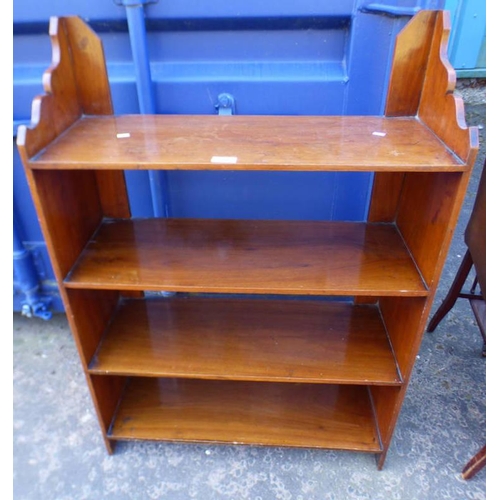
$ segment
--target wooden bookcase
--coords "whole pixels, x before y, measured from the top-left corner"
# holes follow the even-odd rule
[[[478,131],[465,125],[463,104],[453,93],[456,77],[445,57],[450,20],[444,11],[421,11],[397,37],[385,116],[114,116],[101,42],[82,20],[75,17],[50,19],[53,64],[43,77],[46,94],[33,100],[32,126],[18,129],[18,146],[107,448],[111,454],[114,441],[135,439],[312,447],[374,452],[382,469],[478,149]],[[324,222],[168,219],[131,219],[124,179],[125,169],[375,171],[368,222]],[[316,296],[314,300],[268,299],[265,295]],[[148,291],[188,292],[161,298],[151,296]],[[351,301],[331,301],[335,297],[353,297]]]

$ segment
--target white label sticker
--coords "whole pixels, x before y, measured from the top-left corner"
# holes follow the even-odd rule
[[[386,135],[386,133],[384,132],[373,132],[372,135],[381,137],[385,137]]]
[[[211,163],[229,164],[233,164],[237,163],[237,157],[235,156],[213,156],[211,159]]]
[[[119,139],[124,138],[128,138],[132,135],[129,133],[120,133],[116,134],[116,137]]]

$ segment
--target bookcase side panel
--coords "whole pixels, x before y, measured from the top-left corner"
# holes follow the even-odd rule
[[[397,390],[392,390],[379,386],[370,387],[375,414],[377,419],[380,436],[384,451],[379,458],[379,468],[381,468],[385,459],[385,454],[389,446],[404,399],[410,376],[420,345],[429,308],[432,302],[427,298],[380,297],[379,307],[400,371],[403,381],[403,386]]]
[[[429,56],[418,109],[418,117],[460,158],[469,165],[473,165],[478,146],[478,131],[476,127],[467,128],[463,99],[454,94],[456,82],[456,73],[447,57],[448,43],[451,27],[450,15],[449,11],[438,11],[436,15],[436,21],[431,45],[429,51]]]
[[[400,197],[395,216],[395,222],[429,289],[429,296],[424,298],[383,297],[379,301],[379,306],[404,382],[400,389],[381,387],[371,387],[371,394],[384,451],[379,456],[378,467],[382,468],[403,401],[434,297],[439,278],[445,261],[462,204],[471,170],[464,173],[421,173],[413,172],[405,175]]]
[[[78,290],[66,289],[64,295],[68,318],[78,350],[98,419],[108,452],[112,453],[112,445],[106,436],[124,386],[124,378],[111,376],[97,377],[90,376],[88,372],[88,366],[117,308],[120,297],[119,291],[87,290]]]
[[[63,280],[74,264],[89,239],[99,226],[103,216],[94,171],[35,171],[28,168],[26,173],[35,205],[56,277],[61,288]]]
[[[380,312],[384,322],[401,374],[403,380],[407,381],[410,375],[412,367],[419,350],[422,333],[425,325],[425,317],[426,307],[429,301],[425,298],[381,297],[379,301]]]
[[[113,115],[114,112],[103,45],[101,40],[97,35],[83,20],[76,16],[63,18],[69,45],[70,46],[77,93],[83,114],[88,115]],[[96,178],[104,217],[124,218],[131,217],[125,180],[123,171],[96,171]]]
[[[386,173],[379,172],[375,173],[371,197],[370,208],[368,218],[368,222],[383,222],[392,223],[395,219],[405,175],[404,173],[394,172]]]
[[[396,219],[396,223],[426,283],[431,291],[435,289],[445,260],[462,204],[470,173],[470,171],[465,173],[414,173],[406,174]]]
[[[380,471],[383,467],[392,436],[399,414],[402,402],[403,402],[406,389],[406,385],[401,387],[391,387],[373,386],[369,388],[372,401],[373,409],[375,414],[379,435],[383,451],[378,455],[377,462],[378,468]]]
[[[119,291],[105,290],[66,289],[65,294],[68,312],[68,317],[74,325],[74,334],[80,354],[82,363],[86,370],[96,351],[104,333],[112,318],[116,310],[120,296]]]
[[[108,436],[117,409],[127,383],[127,377],[105,375],[105,376],[92,375],[86,374],[89,387],[94,404],[96,408],[101,430],[106,447],[109,454],[113,454],[114,441],[109,439]]]
[[[116,307],[119,297],[119,291],[66,290],[63,284],[64,278],[76,261],[85,246],[98,227],[103,217],[94,171],[34,171],[28,168],[26,171],[35,204],[63,301],[68,319],[84,370],[108,451],[112,451],[111,443],[106,436],[116,404],[121,393],[123,384],[103,377],[93,382],[87,372],[87,366]]]
[[[428,10],[417,13],[399,34],[398,34],[392,63],[390,80],[385,112],[385,116],[413,116],[417,114],[432,42],[436,24],[437,12]]]
[[[396,117],[415,116],[418,111],[422,89],[436,22],[437,11],[421,11],[413,17],[397,37],[392,63],[385,113],[386,117]],[[405,174],[400,172],[381,173],[377,172],[374,176],[372,194],[368,219],[371,222],[394,222]]]

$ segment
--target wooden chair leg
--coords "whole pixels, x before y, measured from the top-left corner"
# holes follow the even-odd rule
[[[462,290],[462,288],[468,276],[473,264],[472,258],[470,252],[467,250],[448,293],[440,306],[430,321],[427,328],[427,332],[433,332],[440,322],[453,307]]]
[[[486,444],[477,454],[473,456],[469,462],[467,463],[462,472],[462,478],[466,480],[470,479],[476,475],[486,464]]]

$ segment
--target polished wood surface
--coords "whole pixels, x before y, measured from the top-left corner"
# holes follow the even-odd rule
[[[370,386],[369,389],[373,407],[373,411],[377,422],[382,452],[378,454],[376,459],[378,470],[382,470],[386,457],[394,430],[395,422],[397,422],[401,406],[401,401],[403,400],[407,383],[401,387],[387,386]]]
[[[198,298],[127,300],[120,307],[89,368],[90,372],[97,374],[111,374],[289,382],[381,384],[401,384],[397,367],[377,308],[324,301]]]
[[[179,219],[144,219],[140,220],[105,220],[87,246],[65,281],[67,287],[86,288],[239,293],[274,293],[332,295],[409,295],[426,296],[427,290],[396,229],[392,225],[336,222],[266,221]]]
[[[462,202],[469,174],[465,175],[458,173],[445,174],[437,173],[430,175],[422,173],[405,176],[396,222],[401,234],[426,282],[430,284],[435,280],[439,279],[440,273],[452,235]]]
[[[109,437],[113,439],[136,439],[211,442],[220,443],[311,447],[368,451],[379,451],[380,447],[366,387],[360,386],[348,386],[188,380],[175,379],[131,378],[115,418]]]
[[[380,309],[405,382],[399,391],[388,387],[373,387],[371,391],[378,423],[381,441],[384,449],[379,458],[378,463],[379,469],[383,466],[389,445],[406,392],[409,380],[420,346],[426,323],[442,270],[462,203],[471,169],[464,173],[435,173],[428,176],[424,173],[414,173],[405,175],[404,181],[396,217],[396,224],[429,287],[429,294],[426,300],[411,299],[405,302],[398,297],[386,297],[379,299]]]
[[[113,107],[104,53],[102,43],[90,27],[81,19],[77,17],[66,17],[64,23],[71,50],[72,64],[79,101],[83,115],[113,115]],[[124,174],[122,171],[110,171],[102,170],[96,172],[96,176],[103,213],[108,217],[130,217],[130,212],[128,202],[128,197]]]
[[[109,84],[102,86],[103,78],[100,74],[105,67],[101,44],[95,34],[78,18],[51,18],[49,29],[53,52],[52,66],[43,76],[45,95],[35,98],[32,109],[32,126],[20,127],[18,137],[19,151],[25,167],[26,175],[53,267],[60,289],[62,299],[84,370],[93,354],[117,304],[119,296],[116,291],[65,290],[62,281],[87,241],[98,226],[103,216],[125,217],[129,215],[128,204],[123,172],[118,171],[56,172],[35,172],[28,168],[28,159],[67,129],[83,112],[112,113],[109,89]],[[111,454],[113,442],[107,439],[106,434],[123,388],[123,379],[119,377],[93,378],[85,371],[85,376],[95,407],[107,449]],[[101,84],[98,92],[96,85],[100,80]]]
[[[407,116],[417,116],[423,84],[425,77],[429,54],[434,32],[436,19],[436,11],[421,11],[401,30],[396,39],[386,103],[385,113],[386,117]],[[372,222],[393,222],[396,216],[405,174],[401,172],[375,172],[374,177],[368,220]]]
[[[33,195],[33,200],[40,218],[41,227],[49,252],[56,277],[61,282],[69,271],[84,248],[89,239],[99,226],[103,216],[101,209],[94,172],[90,171],[71,172],[67,171],[30,171],[27,176]]]
[[[103,213],[106,217],[115,218],[126,218],[130,217],[130,211],[127,190],[124,173],[120,171],[110,171],[103,170],[95,172],[99,196]]]
[[[343,116],[244,116],[131,115],[108,117],[84,117],[29,163],[31,168],[98,169],[277,170],[409,171],[463,170],[464,166],[429,129],[413,118],[398,118]]]
[[[78,97],[71,57],[71,48],[65,28],[66,19],[53,17],[50,19],[49,32],[52,49],[52,65],[44,72],[43,79],[44,95],[35,97],[32,104],[31,123],[30,127],[22,125],[18,128],[17,143],[23,163],[27,165],[28,159],[36,154],[45,147],[80,117],[82,112]]]
[[[377,172],[374,176],[368,221],[373,222],[384,222],[391,223],[395,221],[401,195],[401,191],[406,173],[397,172]]]
[[[420,119],[446,144],[464,161],[473,166],[478,148],[478,127],[467,127],[463,100],[454,93],[456,82],[456,74],[451,64],[447,58],[447,52],[448,42],[451,26],[449,11],[437,11],[435,29],[428,57],[427,69],[421,96],[418,114]]]
[[[420,346],[420,337],[422,333],[419,330],[424,312],[426,303],[426,298],[414,297],[416,298],[388,297],[381,297],[379,301],[379,307],[386,329],[403,378],[407,382],[409,379],[412,367]],[[412,336],[408,336],[407,331],[420,332]]]
[[[450,21],[444,12],[420,11],[403,29],[396,44],[385,117],[341,116],[114,116],[102,45],[94,33],[78,18],[52,18],[50,30],[54,62],[43,78],[46,95],[34,100],[31,127],[19,127],[18,147],[108,451],[118,439],[150,439],[338,448],[376,452],[381,469],[392,437],[477,152],[477,128],[466,128],[462,101],[453,95],[455,75],[445,56]],[[176,219],[130,220],[124,175],[130,169],[341,171],[376,172],[368,223],[322,222],[186,220]],[[217,299],[123,300],[124,294],[140,294],[142,290],[266,294],[354,296],[354,305],[320,301]]]
[[[66,301],[68,308],[72,313],[71,320],[76,326],[74,334],[84,367],[88,365],[96,351],[96,350],[109,323],[113,317],[117,309],[120,296],[119,292],[114,290],[101,290],[69,289],[66,292]]]
[[[369,221],[395,221],[430,289],[427,299],[380,298],[380,307],[404,380],[402,388],[373,386],[371,392],[378,423],[383,452],[378,456],[378,468],[382,468],[402,404],[438,283],[448,251],[452,235],[463,200],[470,173],[474,165],[478,144],[477,127],[466,127],[463,100],[454,94],[456,75],[446,56],[449,31],[449,13],[437,11],[420,11],[398,35],[393,62],[385,115],[390,116],[407,116],[413,113],[463,160],[468,164],[464,174],[426,176],[419,173],[408,174],[376,172],[369,216]]]
[[[464,234],[464,240],[471,255],[473,262],[481,294],[486,300],[486,258],[487,250],[486,235],[487,231],[486,226],[487,203],[486,196],[486,161],[484,161],[482,170],[471,215]]]
[[[386,117],[409,116],[416,115],[446,144],[471,168],[474,164],[478,146],[478,134],[477,127],[466,127],[463,100],[455,94],[456,74],[447,58],[447,46],[450,27],[449,12],[423,10],[414,16],[398,35],[393,58],[385,113]],[[394,220],[400,195],[400,185],[403,180],[403,174],[393,173],[376,173],[369,220],[378,222]]]
[[[123,391],[124,381],[122,377],[91,377],[87,371],[86,367],[97,347],[104,332],[116,309],[120,294],[116,291],[62,290],[68,319],[84,370],[90,392],[96,406],[98,419],[102,430],[105,436],[111,422],[120,397]],[[113,452],[113,443],[105,437],[105,443],[109,453]]]
[[[437,11],[428,10],[419,12],[412,19],[398,34],[392,62],[391,73],[385,111],[385,116],[417,116],[422,90],[427,71],[430,50],[436,25]]]
[[[78,99],[84,115],[113,115],[113,108],[104,52],[102,42],[96,34],[80,17],[64,17],[64,24],[71,52],[71,57]]]
[[[64,304],[66,313],[84,369],[93,353],[118,301],[118,292],[112,291],[66,290],[62,285],[62,280],[99,224],[103,216],[94,172],[90,171],[73,172],[33,171],[28,169],[26,172],[44,236]],[[122,390],[122,383],[118,377],[116,380],[99,378],[93,381],[86,372],[87,383],[97,411],[97,416],[108,452],[112,453],[113,443],[106,437],[106,430],[109,426]]]
[[[112,454],[114,450],[114,441],[109,439],[107,435],[107,431],[112,424],[118,406],[122,397],[126,383],[126,378],[115,376],[100,377],[87,374],[88,385],[95,405],[98,410],[98,415],[99,421],[103,434],[107,448],[108,453]]]

